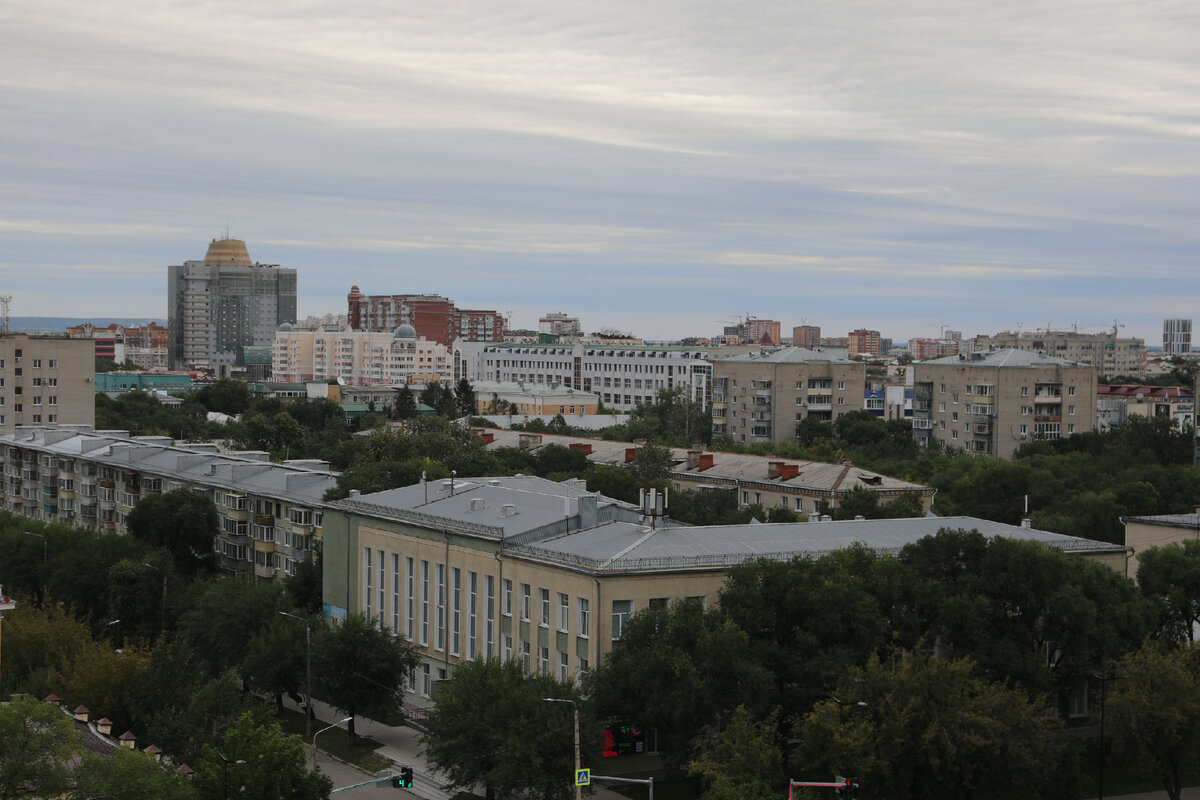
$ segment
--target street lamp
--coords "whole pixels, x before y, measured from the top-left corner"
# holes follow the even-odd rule
[[[1123,679],[1128,676],[1120,675],[1093,674],[1093,677],[1099,681],[1101,686],[1100,719],[1100,750],[1098,784],[1098,800],[1103,800],[1104,796],[1103,790],[1104,782],[1104,769],[1106,757],[1105,748],[1105,717],[1106,687],[1108,681]]]
[[[47,537],[43,534],[36,533],[28,531],[24,531],[25,535],[34,536],[43,539],[43,564],[47,564],[48,552]]]
[[[311,721],[312,717],[311,694],[311,626],[308,620],[285,611],[278,611],[280,615],[301,621],[306,626],[306,672],[305,697],[305,736],[307,740],[312,741]]]
[[[573,708],[574,728],[574,754],[575,774],[573,782],[575,783],[575,800],[581,800],[582,796],[582,788],[578,781],[578,775],[581,769],[580,756],[579,715],[578,706],[574,700],[559,698],[542,698],[543,702],[562,703],[567,703],[571,704]]]
[[[353,717],[347,717],[322,729],[313,734],[312,740],[310,744],[310,748],[311,762],[310,771],[315,771],[316,767],[315,764],[316,752],[315,741],[317,736],[326,731],[335,728],[340,725],[352,721]]]
[[[221,759],[223,768],[223,797],[228,800],[227,771],[228,766],[231,762],[236,765],[241,765],[246,763],[246,761],[241,759],[234,760],[228,758],[218,749],[218,754]]]
[[[160,621],[160,637],[165,636],[165,618],[167,590],[167,573],[165,569],[142,561],[142,566],[158,571],[162,573],[162,595]]]

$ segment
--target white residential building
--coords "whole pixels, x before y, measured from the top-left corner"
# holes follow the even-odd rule
[[[340,330],[298,330],[285,323],[276,333],[272,356],[272,376],[274,381],[298,383],[338,379],[349,385],[362,386],[423,385],[436,380],[445,384],[453,379],[449,349],[437,342],[419,338],[411,325],[401,325],[393,333],[344,328]]]

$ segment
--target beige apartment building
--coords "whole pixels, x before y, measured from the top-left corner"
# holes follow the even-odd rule
[[[299,330],[285,323],[276,333],[272,351],[272,379],[281,382],[304,383],[338,378],[348,385],[359,386],[425,385],[436,380],[446,385],[452,381],[452,361],[449,349],[440,343],[419,337],[413,326],[404,323],[390,333],[346,328],[339,330]]]
[[[1020,349],[963,354],[914,364],[913,429],[919,443],[935,440],[955,449],[1009,459],[1023,443],[1035,439],[1054,439],[1095,429],[1097,416],[1097,369]]]
[[[1144,339],[1117,337],[1115,328],[1111,333],[1085,334],[1072,331],[1051,331],[1002,332],[991,336],[981,335],[975,337],[971,348],[975,352],[986,352],[990,350],[1012,349],[1041,354],[1096,368],[1100,376],[1145,376],[1147,364],[1146,348]]]
[[[818,350],[791,347],[746,354],[713,361],[714,377],[712,416],[714,438],[729,435],[735,442],[743,443],[796,440],[796,424],[805,419],[830,421],[846,413],[864,409],[865,365]]]
[[[93,425],[95,417],[95,358],[94,343],[89,339],[74,339],[63,336],[30,336],[23,334],[0,334],[0,435],[12,433],[17,426],[63,423]]]

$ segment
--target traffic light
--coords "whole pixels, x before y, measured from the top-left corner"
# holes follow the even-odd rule
[[[413,771],[411,767],[407,766],[401,766],[398,775],[392,778],[392,786],[396,788],[413,788]]]

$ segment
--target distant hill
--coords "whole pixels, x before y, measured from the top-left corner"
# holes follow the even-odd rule
[[[63,333],[69,327],[89,323],[99,327],[105,327],[111,324],[115,323],[124,327],[134,327],[156,322],[163,327],[168,323],[165,319],[145,318],[94,318],[72,317],[29,317],[13,316],[10,320],[10,331],[21,333]]]

